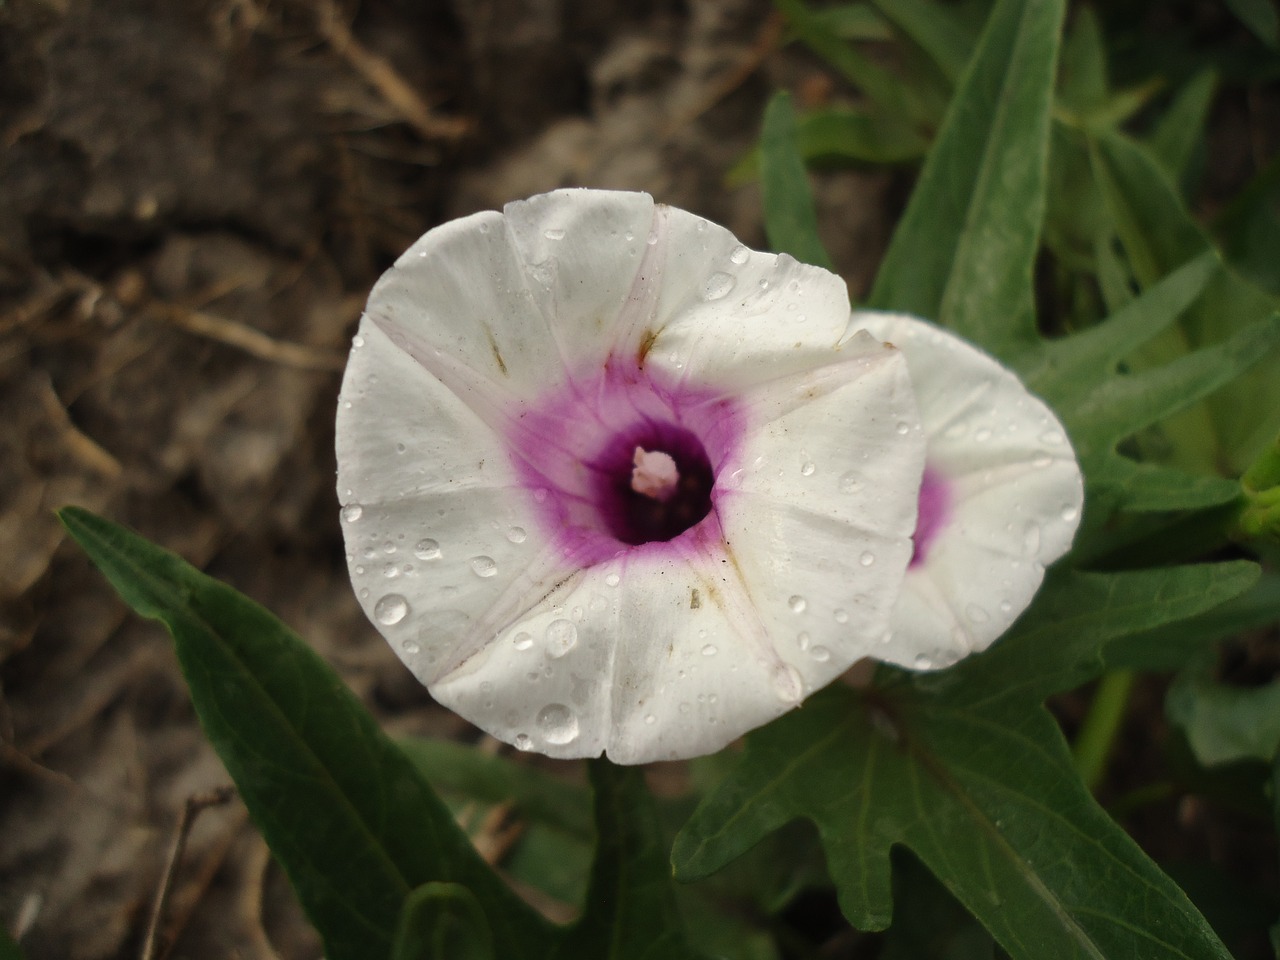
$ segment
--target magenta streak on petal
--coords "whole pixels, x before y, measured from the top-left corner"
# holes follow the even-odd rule
[[[678,551],[677,541],[703,540],[714,528],[714,505],[721,493],[714,482],[732,463],[745,429],[745,415],[738,405],[712,391],[677,382],[659,371],[615,356],[602,363],[597,372],[580,375],[513,410],[506,433],[508,449],[521,483],[562,556],[574,566],[590,566],[626,552]],[[629,487],[635,447],[670,453],[693,492],[672,506],[699,520],[691,526],[635,518],[637,506],[654,506]]]
[[[930,467],[925,466],[918,497],[918,511],[916,529],[914,535],[914,551],[909,567],[915,568],[925,562],[928,550],[950,517],[952,496],[948,482]]]

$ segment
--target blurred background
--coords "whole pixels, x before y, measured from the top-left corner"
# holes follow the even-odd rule
[[[434,705],[362,616],[348,587],[333,479],[332,420],[348,341],[371,283],[422,231],[451,218],[564,185],[638,189],[726,225],[750,246],[763,247],[759,191],[737,167],[753,146],[770,92],[791,88],[801,109],[860,100],[841,72],[791,41],[783,16],[762,0],[0,0],[0,898],[0,921],[20,937],[31,959],[138,957],[174,831],[187,801],[228,781],[199,732],[166,634],[130,616],[64,536],[51,511],[74,502],[126,523],[268,606],[303,635],[391,729],[476,740],[477,732]],[[1172,65],[1171,85],[1210,61],[1228,71],[1195,162],[1197,208],[1210,213],[1256,174],[1280,129],[1277,90],[1232,58],[1258,46],[1221,2],[1108,4],[1119,72]],[[320,949],[241,807],[233,800],[199,817],[172,890],[155,957],[317,958]],[[844,162],[814,176],[822,238],[855,297],[866,290],[912,182],[918,158],[907,151],[892,163]],[[1157,847],[1176,823],[1179,851],[1242,866],[1243,827],[1173,802],[1151,831]],[[1138,758],[1163,736],[1159,689],[1140,695],[1126,751]],[[823,956],[875,956],[843,940]],[[501,823],[487,839],[501,856]],[[1168,56],[1141,59],[1154,43]]]

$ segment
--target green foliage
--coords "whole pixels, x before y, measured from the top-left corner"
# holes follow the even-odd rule
[[[481,858],[411,760],[388,739],[326,664],[274,617],[251,601],[135,534],[82,509],[68,507],[59,514],[68,531],[136,613],[163,622],[171,633],[202,726],[234,780],[241,796],[325,943],[326,957],[342,958],[531,957],[695,957],[680,932],[657,815],[637,771],[620,771],[604,761],[592,766],[597,847],[588,903],[579,924],[555,928],[517,897]],[[532,774],[518,780],[531,806],[565,803],[570,816],[580,803]],[[517,782],[509,773],[473,765],[453,777],[490,790],[498,776]],[[433,763],[442,753],[419,749],[418,762]]]
[[[776,251],[788,253],[801,261],[831,270],[831,261],[817,235],[817,221],[806,171],[796,145],[796,122],[789,96],[783,92],[775,95],[766,109],[763,126],[760,160],[765,221],[770,243]]]
[[[1032,274],[1044,208],[1048,130],[1059,27],[1063,12],[1062,0],[1002,0],[993,12],[975,54],[963,77],[876,279],[867,305],[936,319],[1005,359],[1031,346],[1035,333]]]
[[[880,930],[891,921],[890,851],[895,844],[907,845],[1015,958],[1072,957],[1226,957],[1226,951],[1179,890],[1096,805],[1073,772],[1063,736],[1039,703],[1047,694],[1076,685],[1101,670],[1108,641],[1208,609],[1246,588],[1257,575],[1252,564],[1226,564],[1112,575],[1063,574],[1053,579],[1014,631],[991,650],[942,673],[913,677],[900,671],[865,696],[837,687],[812,698],[803,709],[750,736],[739,769],[697,810],[677,840],[673,854],[678,876],[693,878],[714,871],[773,829],[798,816],[811,820],[818,829],[845,914],[856,926]]]

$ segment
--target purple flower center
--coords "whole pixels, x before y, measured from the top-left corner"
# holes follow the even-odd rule
[[[689,538],[718,540],[720,532],[714,516],[715,501],[726,493],[716,487],[716,478],[732,459],[744,429],[744,416],[733,402],[705,389],[676,382],[661,373],[613,358],[597,374],[574,378],[520,409],[512,419],[507,443],[516,468],[561,553],[574,565],[588,566],[633,549],[678,549]]]
[[[915,568],[925,562],[928,550],[950,515],[951,497],[947,482],[935,471],[926,464],[918,496],[918,512],[916,529],[913,538],[915,548],[908,568]]]

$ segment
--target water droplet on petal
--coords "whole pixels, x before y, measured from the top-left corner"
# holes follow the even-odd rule
[[[814,462],[806,461],[801,465],[800,472],[802,476],[812,476],[816,469]]]
[[[1039,456],[1032,461],[1032,465],[1037,468],[1042,469],[1049,467],[1053,461],[1051,457],[1047,456]]]
[[[524,651],[530,649],[533,645],[534,641],[532,635],[527,632],[521,631],[516,634],[513,639],[514,648],[520,651]]]
[[[507,531],[507,538],[510,542],[518,544],[524,542],[527,538],[527,533],[522,527],[514,526]]]
[[[358,334],[353,337],[352,342],[353,348],[358,349],[364,346],[365,342],[364,338]]]
[[[412,640],[405,640],[401,645],[405,652],[412,655],[420,652],[421,648],[419,644]]]
[[[1048,445],[1059,445],[1063,443],[1065,438],[1061,432],[1056,430],[1050,430],[1040,435],[1039,440]]]
[[[907,435],[910,431],[910,424],[904,421],[898,423],[896,426],[896,432],[900,435]]]
[[[1063,508],[1060,515],[1062,520],[1065,522],[1073,522],[1079,515],[1078,510],[1073,506],[1068,505]]]
[[[797,614],[804,613],[807,608],[807,602],[802,596],[796,595],[792,595],[788,601],[788,605],[793,612]]]
[[[575,714],[564,704],[554,703],[546,706],[537,715],[536,722],[547,742],[556,745],[568,744],[579,736],[579,723]]]
[[[409,606],[406,598],[398,594],[387,594],[378,601],[374,609],[374,615],[378,622],[388,626],[396,624],[403,620],[409,612]]]
[[[556,241],[563,239],[565,235],[565,231],[563,229],[555,228],[550,228],[544,231],[544,236],[547,240]]]
[[[545,636],[546,642],[546,655],[553,659],[559,659],[569,652],[577,642],[578,636],[577,629],[572,621],[565,619],[557,619],[547,627]]]
[[[966,608],[965,613],[968,619],[975,624],[986,623],[989,619],[989,614],[984,608],[976,604],[969,604]]]
[[[606,576],[605,581],[606,584],[611,587],[615,587],[619,585],[620,581],[620,576],[616,573],[611,573]]]
[[[351,503],[342,508],[342,517],[345,522],[354,522],[359,520],[363,513],[363,506],[357,503]]]
[[[702,647],[701,652],[703,656],[708,657],[715,656],[718,652],[718,648],[712,644],[708,644]]]
[[[811,638],[809,633],[805,632],[802,632],[797,635],[797,645],[802,652],[807,652],[811,644]]]
[[[383,551],[387,554],[394,554],[397,549],[396,544],[388,540],[383,545]]]
[[[725,297],[735,286],[736,281],[731,275],[723,272],[716,272],[710,275],[704,285],[703,290],[704,300],[713,301]]]
[[[648,725],[653,725],[656,721],[656,716],[652,714],[647,714],[644,718],[644,723]]]
[[[1009,600],[1005,599],[1000,601],[999,606],[1000,610],[1005,613],[1011,612],[1012,608],[1012,604]]]
[[[491,557],[485,556],[476,556],[469,559],[469,565],[476,576],[483,578],[488,578],[497,574],[497,564]]]
[[[740,244],[730,253],[730,260],[734,263],[740,265],[746,263],[750,254],[750,250],[745,246]]]
[[[873,553],[869,551],[864,551],[861,555],[859,559],[860,564],[865,567],[873,565],[875,561],[875,557]]]
[[[1023,552],[1028,556],[1033,556],[1039,553],[1041,542],[1041,531],[1039,525],[1034,522],[1029,522],[1024,530],[1023,539]]]
[[[417,558],[423,560],[430,560],[439,558],[441,554],[440,546],[436,540],[427,538],[420,541],[415,545],[414,552]]]
[[[809,652],[811,657],[818,662],[826,662],[830,660],[831,654],[830,650],[824,646],[814,646]]]
[[[915,656],[913,663],[915,668],[919,670],[927,670],[932,668],[933,664],[931,659],[926,654],[919,654]]]
[[[849,614],[844,609],[836,609],[833,615],[836,622],[840,624],[845,624],[849,622]]]
[[[527,752],[532,749],[532,743],[530,738],[527,734],[521,733],[514,738],[513,745],[519,750]]]
[[[401,574],[400,568],[396,563],[392,562],[385,565],[383,571],[384,578],[391,579],[398,578]]]
[[[862,484],[859,475],[855,472],[851,471],[842,475],[840,479],[840,488],[841,492],[849,494],[858,492],[861,488]]]

